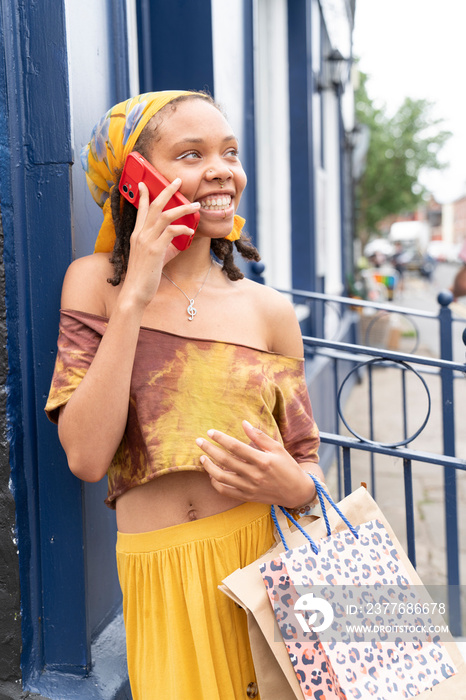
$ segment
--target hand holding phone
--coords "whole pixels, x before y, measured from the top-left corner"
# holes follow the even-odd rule
[[[148,187],[150,203],[171,183],[162,175],[138,152],[134,151],[127,156],[119,185],[119,190],[122,195],[137,208],[139,204],[139,191],[138,184],[143,181]],[[198,211],[181,217],[171,223],[187,226],[195,231],[199,222],[200,215]],[[178,250],[186,250],[191,244],[194,234],[190,235],[180,235],[173,238],[172,242]],[[191,203],[180,192],[176,192],[164,208],[166,210]]]

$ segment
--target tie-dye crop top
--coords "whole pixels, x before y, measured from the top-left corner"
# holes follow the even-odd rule
[[[108,471],[108,495],[105,504],[114,509],[116,499],[127,490],[173,471],[204,471],[200,461],[201,451],[195,442],[196,437],[205,436],[207,429],[215,428],[244,441],[246,437],[240,423],[245,419],[275,439],[280,440],[297,462],[318,461],[319,434],[313,416],[304,375],[304,360],[226,342],[185,337],[141,326],[133,368],[127,426],[121,442]],[[62,310],[60,320],[57,357],[49,395],[45,410],[52,421],[57,422],[59,408],[67,402],[90,366],[106,328],[109,319],[83,312]]]

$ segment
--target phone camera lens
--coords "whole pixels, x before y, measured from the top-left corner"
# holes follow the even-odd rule
[[[124,193],[127,194],[128,192],[128,187],[125,183],[122,188]]]
[[[130,191],[129,193],[129,197],[132,199],[134,199],[134,195],[135,196],[133,191]]]

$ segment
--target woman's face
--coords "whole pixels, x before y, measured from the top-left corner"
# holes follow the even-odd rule
[[[212,238],[222,238],[229,234],[233,226],[233,219],[246,183],[246,176],[238,156],[238,143],[228,123],[220,112],[203,98],[195,98],[178,103],[174,112],[168,106],[161,115],[161,120],[156,131],[157,137],[149,157],[152,164],[170,181],[180,176],[182,182],[180,191],[188,200],[201,202],[200,219],[196,234]]]

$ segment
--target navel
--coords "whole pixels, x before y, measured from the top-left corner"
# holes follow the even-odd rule
[[[190,509],[188,512],[188,519],[189,521],[193,521],[198,519],[197,512],[194,508],[190,508]]]

